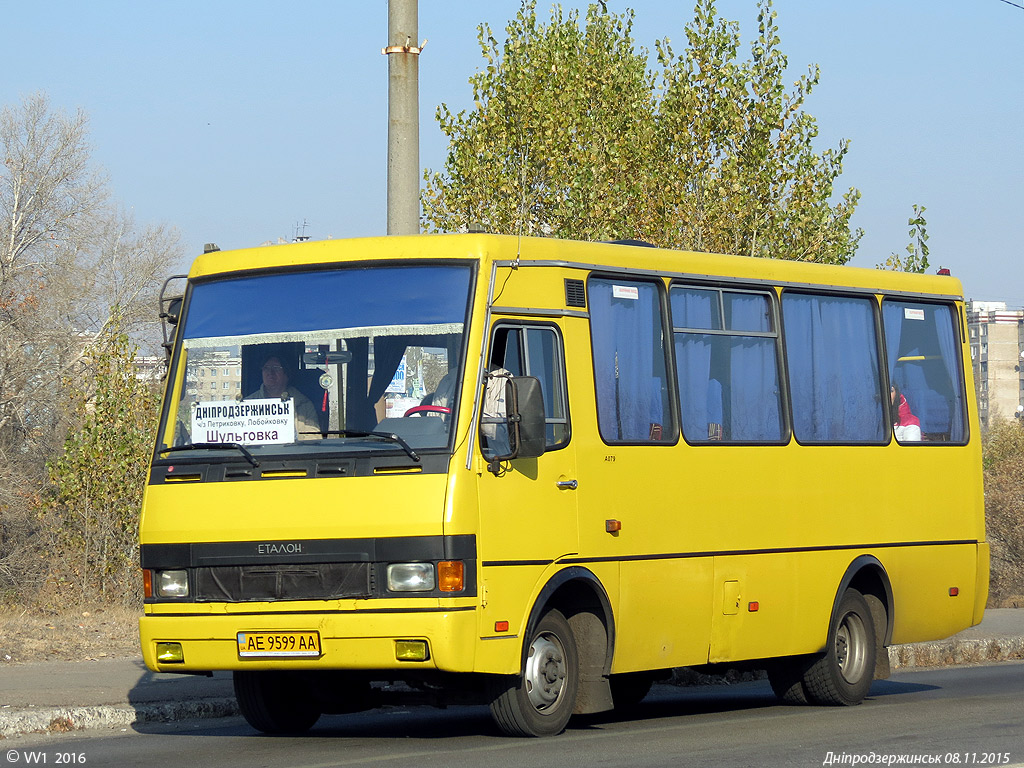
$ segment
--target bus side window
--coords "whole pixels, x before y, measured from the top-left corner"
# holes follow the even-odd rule
[[[670,293],[674,340],[684,436],[688,442],[745,442],[780,443],[784,437],[783,411],[780,394],[777,329],[769,293],[684,286],[672,286]]]
[[[963,383],[958,354],[959,348],[955,315],[949,305],[886,299],[883,303],[883,319],[889,379],[902,396],[907,411],[911,412],[920,429],[921,439],[927,442],[947,442],[960,443],[965,439]],[[894,420],[899,418],[894,406]]]
[[[549,326],[519,326],[499,325],[494,332],[488,370],[504,369],[513,376],[531,376],[540,380],[544,401],[546,433],[545,447],[548,451],[563,447],[568,443],[570,430],[565,378],[564,355],[560,337],[556,328]]]
[[[848,443],[881,444],[887,441],[889,407],[883,404],[874,300],[868,298],[808,293],[786,290],[781,297],[794,432],[800,443]]]
[[[660,284],[655,282],[627,279],[591,278],[588,284],[588,296],[590,304],[590,323],[599,431],[605,443],[642,443],[669,444],[675,441],[676,435],[669,391],[666,342]]]

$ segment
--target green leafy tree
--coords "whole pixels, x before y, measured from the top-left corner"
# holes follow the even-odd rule
[[[853,255],[861,234],[848,226],[860,194],[852,188],[834,203],[834,188],[849,143],[816,155],[812,146],[817,122],[801,108],[819,77],[814,67],[789,92],[784,83],[787,59],[783,56],[771,0],[759,3],[759,37],[751,44],[751,59],[739,60],[739,25],[719,18],[713,0],[698,0],[693,21],[686,27],[687,47],[678,56],[666,39],[656,45],[661,72],[656,77],[647,70],[647,51],[636,48],[632,36],[632,12],[611,15],[603,6],[591,5],[581,29],[578,15],[554,7],[549,24],[538,24],[534,2],[527,0],[506,29],[506,41],[500,47],[486,24],[479,28],[486,68],[471,76],[475,109],[454,114],[443,104],[436,115],[450,143],[444,172],[425,172],[424,217],[428,230],[459,231],[479,223],[490,231],[593,240],[635,236],[662,246],[843,263]]]
[[[915,204],[913,208],[913,215],[908,220],[910,242],[906,248],[906,256],[901,256],[896,253],[892,253],[885,263],[877,268],[884,269],[917,273],[925,273],[929,265],[928,258],[929,249],[927,243],[928,239],[927,224],[924,214],[926,207]]]
[[[155,432],[159,393],[156,382],[140,375],[134,363],[137,348],[117,321],[87,349],[84,372],[71,387],[81,424],[67,436],[63,454],[48,465],[52,485],[43,514],[46,529],[51,532],[49,581],[64,600],[126,602],[137,600],[137,525]]]
[[[475,109],[454,114],[442,103],[436,116],[451,145],[444,175],[428,173],[424,202],[426,219],[435,230],[461,230],[480,223],[490,231],[596,240],[617,235],[645,181],[648,151],[653,140],[653,78],[647,71],[645,57],[634,50],[631,11],[620,17],[591,7],[581,29],[578,14],[554,7],[550,24],[538,23],[534,2],[525,3],[507,27],[505,44],[500,46],[486,23],[480,26],[478,35],[486,66],[471,77]]]

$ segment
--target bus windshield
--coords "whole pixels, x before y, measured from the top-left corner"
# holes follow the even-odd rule
[[[458,383],[472,272],[468,266],[379,266],[268,273],[197,282],[192,287],[179,331],[182,338],[166,408],[160,450],[237,445],[254,454],[386,448],[423,449],[448,447]]]

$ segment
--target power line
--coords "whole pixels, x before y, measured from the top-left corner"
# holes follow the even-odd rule
[[[1010,0],[1000,0],[1000,1],[1010,5],[1019,9],[1024,10],[1024,5],[1021,5]]]

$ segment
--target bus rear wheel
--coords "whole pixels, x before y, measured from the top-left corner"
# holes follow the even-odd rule
[[[809,700],[817,704],[850,706],[861,703],[867,695],[874,677],[876,654],[876,633],[869,605],[861,593],[852,588],[845,592],[840,600],[834,624],[830,630],[825,652],[812,663],[803,676],[803,686]]]
[[[551,610],[542,617],[529,637],[525,662],[519,676],[497,678],[492,691],[490,707],[493,719],[503,734],[514,736],[546,736],[560,733],[566,726],[575,706],[579,685],[579,666],[577,646],[571,629],[565,617],[558,610]]]
[[[241,714],[252,727],[267,734],[295,734],[307,732],[321,716],[320,710],[313,701],[307,688],[298,676],[287,672],[234,671],[233,676],[234,690]]]

